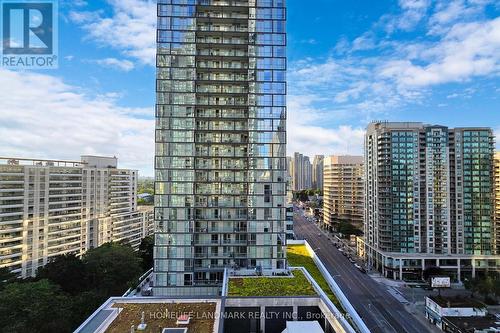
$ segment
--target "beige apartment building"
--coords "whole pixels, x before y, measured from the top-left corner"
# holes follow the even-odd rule
[[[323,188],[324,196],[323,211],[324,215],[323,219],[324,227],[330,230],[337,230],[341,223],[349,223],[361,229],[363,225],[363,211],[364,207],[363,200],[364,195],[363,190],[363,175],[364,169],[362,156],[331,156],[324,159],[324,167],[323,171],[324,177],[324,183]]]
[[[128,243],[137,249],[142,238],[153,232],[153,218],[152,209],[137,209],[137,186],[138,172],[134,170],[117,169],[117,158],[86,156],[82,156],[81,161],[65,161],[15,158],[0,158],[0,267],[6,267],[23,277],[35,276],[37,268],[46,264],[55,256],[71,253],[81,255],[87,250],[111,241]]]

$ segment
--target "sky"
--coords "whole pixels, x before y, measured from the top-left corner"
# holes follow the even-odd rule
[[[451,126],[489,126],[500,135],[500,2],[493,0],[287,0],[288,58],[288,140],[288,154],[298,151],[307,155],[362,154],[364,130],[369,122],[377,120],[414,121]],[[156,2],[144,0],[59,0],[59,68],[55,70],[32,70],[16,71],[0,68],[0,156],[6,156],[78,160],[81,154],[117,156],[121,167],[138,169],[142,176],[153,176],[154,136]]]

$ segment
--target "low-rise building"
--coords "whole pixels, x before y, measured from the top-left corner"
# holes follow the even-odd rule
[[[56,256],[66,254],[81,255],[90,249],[112,241],[128,243],[135,248],[139,246],[141,239],[152,232],[153,224],[152,209],[141,210],[137,205],[137,185],[138,171],[118,168],[116,157],[82,156],[81,161],[70,161],[12,158],[0,158],[0,267],[5,267],[23,277],[34,276],[38,268],[46,264]]]
[[[486,307],[483,303],[473,300],[469,298],[459,297],[429,296],[426,299],[426,318],[441,329],[443,329],[443,318],[458,317],[484,317],[488,315]]]
[[[449,333],[496,333],[500,332],[500,320],[498,317],[491,315],[479,317],[443,317],[442,331]]]

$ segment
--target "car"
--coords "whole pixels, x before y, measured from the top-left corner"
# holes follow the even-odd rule
[[[350,259],[349,257],[349,261],[354,264],[355,263],[357,262],[353,259],[351,257]]]
[[[321,235],[321,233],[318,233],[319,238]]]
[[[355,267],[360,270],[362,267],[358,264],[357,263],[353,265],[355,266]]]

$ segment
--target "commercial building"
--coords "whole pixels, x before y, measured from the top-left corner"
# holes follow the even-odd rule
[[[160,0],[158,5],[156,145],[155,250],[155,277],[154,294],[160,296],[219,295],[224,268],[250,271],[261,270],[266,274],[286,269],[285,248],[286,132],[286,47],[285,6],[283,1],[266,1],[244,0],[227,1],[215,0],[184,2]]]
[[[350,224],[360,229],[363,228],[364,199],[363,182],[363,174],[364,172],[362,156],[331,156],[324,159],[324,167],[323,171],[324,175],[323,198],[323,224],[326,229],[337,231],[340,225],[345,223]]]
[[[366,252],[369,265],[381,271],[385,276],[397,279],[420,279],[423,270],[435,266],[443,268],[455,282],[467,277],[475,276],[477,272],[498,271],[500,267],[500,258],[495,247],[497,239],[494,217],[493,151],[494,139],[491,128],[451,128],[413,123],[376,122],[368,126],[365,142],[365,240],[367,248]]]
[[[85,251],[111,241],[125,242],[137,248],[143,238],[152,232],[152,210],[138,210],[136,197],[138,172],[135,170],[117,169],[117,158],[86,156],[82,156],[81,161],[65,161],[15,158],[0,158],[0,267],[6,267],[23,277],[34,276],[39,267],[48,263],[53,257],[64,254],[82,255]]]
[[[315,155],[313,160],[312,169],[312,188],[317,189],[323,189],[323,179],[324,159],[324,155]]]
[[[291,159],[291,172],[293,180],[293,191],[299,191],[312,188],[312,166],[309,157],[295,151],[292,161]]]
[[[469,298],[458,297],[427,296],[426,299],[426,304],[425,311],[426,317],[430,322],[446,332],[454,331],[449,329],[456,324],[456,319],[466,320],[482,318],[483,323],[488,317],[488,312],[485,304],[473,300]],[[446,320],[449,324],[444,324]],[[468,329],[474,329],[472,326]],[[494,323],[490,322],[489,326]],[[498,329],[500,326],[496,325]]]

